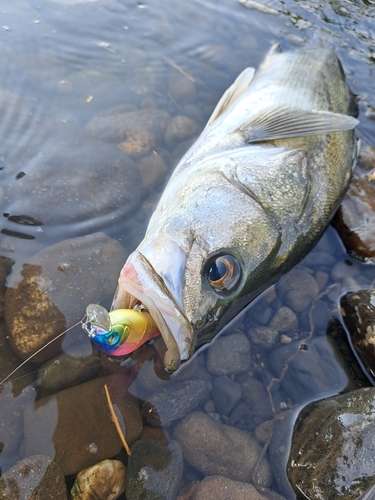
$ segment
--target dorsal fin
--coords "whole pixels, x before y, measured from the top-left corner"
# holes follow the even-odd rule
[[[243,134],[246,141],[251,143],[268,140],[273,140],[307,136],[329,134],[329,133],[353,129],[360,122],[355,118],[347,115],[329,112],[330,111],[310,111],[302,109],[283,106],[266,108],[253,116],[238,129]]]
[[[239,75],[231,86],[226,90],[216,106],[213,112],[206,125],[206,128],[217,119],[221,114],[225,112],[240,95],[246,90],[253,79],[254,78],[255,70],[254,68],[248,67]]]

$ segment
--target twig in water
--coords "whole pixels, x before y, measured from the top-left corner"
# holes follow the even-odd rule
[[[164,57],[164,60],[171,66],[178,71],[184,76],[194,83],[197,81],[190,75],[190,74],[185,71],[179,66],[170,59],[166,57]]]
[[[117,417],[114,410],[113,405],[107,385],[108,384],[104,384],[104,387],[109,407],[112,419],[117,431],[121,441],[125,449],[128,456],[131,456],[131,451],[123,433],[121,428]]]

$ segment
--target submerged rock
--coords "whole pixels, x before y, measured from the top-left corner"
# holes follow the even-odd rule
[[[23,412],[26,406],[33,402],[35,398],[35,392],[33,388],[29,386],[24,388],[21,393],[15,394],[13,390],[12,383],[8,382],[0,386],[0,440],[1,464],[2,468],[12,459],[12,455],[17,453],[23,437]]]
[[[194,500],[269,500],[269,498],[259,493],[253,485],[245,482],[235,481],[225,477],[217,475],[218,476],[208,476],[201,481],[198,486],[195,493]]]
[[[39,370],[39,389],[44,395],[51,394],[87,381],[93,378],[99,371],[101,365],[100,360],[100,354],[96,346],[92,344],[88,346],[84,345],[89,349],[82,349],[80,345],[73,345],[68,352],[62,352],[53,358],[42,364]]]
[[[102,143],[77,127],[59,125],[42,121],[38,125],[38,130],[44,131],[24,147],[15,147],[7,153],[7,176],[2,182],[4,197],[0,202],[1,211],[10,215],[4,221],[5,229],[8,233],[17,232],[38,238],[37,228],[47,232],[46,226],[64,225],[64,233],[68,235],[70,227],[79,222],[91,232],[105,228],[116,219],[122,219],[134,211],[139,204],[142,187],[140,175],[133,161],[118,149],[116,145]]]
[[[184,459],[204,475],[222,475],[234,480],[247,482],[251,481],[254,468],[262,449],[258,442],[247,432],[224,424],[203,413],[193,412],[177,424],[173,436],[181,445],[183,451]],[[272,483],[272,475],[268,461],[264,458],[260,464],[257,474],[257,483],[262,486],[267,487]]]
[[[199,124],[192,119],[182,115],[178,115],[172,119],[166,130],[165,135],[165,142],[169,147],[173,147],[197,134],[199,130]]]
[[[1,476],[0,481],[0,498],[8,500],[67,500],[67,495],[64,476],[59,466],[47,456],[38,455],[36,456],[31,456],[19,462]]]
[[[206,400],[212,389],[211,383],[204,380],[196,379],[186,380],[175,384],[169,384],[161,391],[154,394],[145,401],[142,407],[142,412],[143,416],[148,423],[156,427],[167,426],[173,421],[181,418],[189,413],[201,403]]]
[[[138,400],[126,391],[130,381],[126,377],[114,375],[93,380],[39,400],[26,408],[24,416],[24,431],[25,453],[29,455],[41,453],[52,457],[61,467],[65,475],[74,474],[102,460],[113,457],[121,451],[122,444],[111,417],[103,385],[107,384],[113,404],[117,407],[116,415],[120,421],[120,426],[125,427],[125,436],[129,446],[140,437],[142,430],[142,420]]]
[[[285,304],[291,308],[296,313],[298,313],[311,306],[311,305],[316,299],[319,293],[319,288],[313,276],[303,269],[293,269],[293,270],[281,278],[277,288],[280,297],[282,297]]]
[[[146,131],[154,136],[156,145],[160,145],[164,138],[164,133],[168,126],[171,120],[170,115],[164,111],[150,108],[142,110],[124,113],[114,114],[110,116],[104,116],[100,115],[92,119],[87,125],[87,130],[96,137],[113,142],[120,142],[125,141],[135,127],[139,127]]]
[[[213,391],[212,395],[216,410],[219,414],[228,415],[232,410],[240,399],[241,397],[241,387],[239,383],[233,380],[226,376],[219,376],[214,379],[213,384]]]
[[[355,382],[348,368],[342,360],[342,355],[333,339],[327,336],[321,336],[305,341],[296,341],[285,344],[273,350],[269,357],[269,367],[277,378],[281,376],[281,385],[287,395],[296,403],[303,403],[315,398],[336,394],[342,390],[356,387]]]
[[[129,457],[128,466],[128,483],[126,489],[126,496],[127,500],[175,500],[181,482],[183,469],[183,459],[181,447],[177,441],[173,441],[168,442],[155,439],[140,439],[131,448],[132,455]]]
[[[93,466],[78,473],[71,491],[71,500],[116,500],[125,491],[126,483],[126,469],[122,462],[115,460],[105,460],[98,463]]]
[[[246,372],[250,367],[251,358],[250,357],[250,343],[246,335],[241,332],[234,332],[233,334],[220,337],[213,342],[208,349],[207,362],[207,368],[209,372],[215,375],[225,375]]]
[[[360,291],[348,293],[341,298],[340,303],[342,316],[350,337],[352,345],[367,371],[375,378],[375,290],[360,290]]]
[[[334,500],[342,499],[349,500],[355,500],[375,483],[375,461],[373,440],[375,431],[375,388],[363,388],[355,391],[310,404],[303,408],[298,417],[295,425],[287,470],[289,480],[299,498]]]
[[[25,359],[49,341],[82,318],[88,303],[98,303],[111,297],[117,285],[118,276],[126,256],[124,249],[118,242],[102,233],[96,233],[91,235],[65,240],[43,250],[33,257],[21,269],[21,280],[17,274],[12,274],[6,293],[6,324],[10,339],[11,346],[18,356]],[[61,338],[35,356],[34,361],[42,362],[50,358],[61,350]]]

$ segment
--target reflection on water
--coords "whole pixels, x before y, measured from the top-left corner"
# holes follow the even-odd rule
[[[8,292],[4,312],[8,333],[1,324],[0,377],[7,375],[19,362],[8,346],[9,327],[17,321],[29,335],[11,340],[13,349],[23,358],[35,347],[34,340],[49,338],[65,326],[63,317],[57,321],[49,301],[53,301],[65,315],[68,326],[81,318],[89,301],[109,303],[122,262],[141,240],[153,207],[172,168],[204,126],[220,96],[245,66],[258,66],[272,42],[281,40],[284,50],[319,44],[334,47],[344,64],[350,87],[359,97],[361,113],[360,133],[370,144],[375,145],[373,118],[375,111],[374,75],[375,5],[366,1],[318,2],[292,1],[266,3],[278,13],[266,14],[231,1],[149,2],[103,1],[6,0],[1,2],[0,51],[0,198],[2,225],[0,232],[0,278],[11,288],[22,282],[22,290]],[[46,363],[33,382],[24,378],[13,384],[13,398],[8,384],[2,392],[1,419],[1,466],[4,473],[19,459],[38,452],[40,441],[48,451],[51,437],[36,431],[32,401],[85,382],[89,377],[70,360],[82,358],[90,377],[121,372],[125,389],[147,403],[143,408],[143,434],[137,424],[142,417],[136,408],[125,425],[132,425],[133,442],[141,437],[152,450],[152,438],[174,440],[173,453],[184,453],[184,471],[165,472],[165,489],[170,477],[183,475],[180,483],[170,488],[175,492],[221,470],[236,480],[251,482],[276,491],[267,455],[260,475],[259,455],[277,415],[301,403],[365,383],[336,323],[337,298],[344,290],[371,286],[375,275],[373,266],[362,266],[347,257],[332,228],[308,257],[292,280],[299,290],[295,297],[285,280],[267,292],[220,337],[170,381],[159,367],[155,350],[147,345],[130,367],[120,367],[102,357],[98,372],[98,352],[87,353],[87,340],[79,330],[62,344],[65,356]],[[104,399],[94,404],[101,380],[93,385],[58,398],[59,420],[53,442],[68,447],[71,458],[64,474],[76,473],[90,463],[102,429],[112,426]],[[78,241],[60,244],[62,240],[89,235],[100,231],[118,240],[125,249],[116,262],[111,244],[99,246],[104,236],[89,236],[90,251]],[[258,454],[249,458],[247,448],[235,458],[225,456],[226,450],[238,447],[245,435]],[[78,399],[81,410],[93,405],[90,423],[78,417],[73,422],[71,412]],[[49,375],[53,364],[71,369],[76,375],[70,381]],[[195,428],[204,427],[212,437],[203,447],[193,439]],[[108,458],[119,452],[116,434],[106,448]],[[200,460],[202,453],[209,452],[217,468]],[[150,425],[155,409],[164,431]],[[307,349],[290,361],[303,338]],[[224,468],[230,459],[235,470],[247,470],[245,476]],[[214,435],[227,439],[225,448],[215,445]],[[137,475],[142,467],[132,464],[131,469]],[[44,417],[48,421],[48,403],[45,399]],[[21,416],[28,405],[25,426]],[[35,296],[35,282],[43,293]],[[3,305],[5,288],[0,290]],[[41,266],[37,274],[29,270]],[[78,454],[82,442],[85,453]],[[46,361],[51,353],[37,361]],[[248,471],[245,462],[253,465]]]

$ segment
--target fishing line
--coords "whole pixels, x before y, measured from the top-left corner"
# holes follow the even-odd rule
[[[82,318],[82,319],[58,335],[43,346],[30,356],[19,365],[9,374],[0,382],[0,386],[2,386],[9,378],[34,357],[59,338],[80,324],[83,324],[86,318],[86,313]]]

